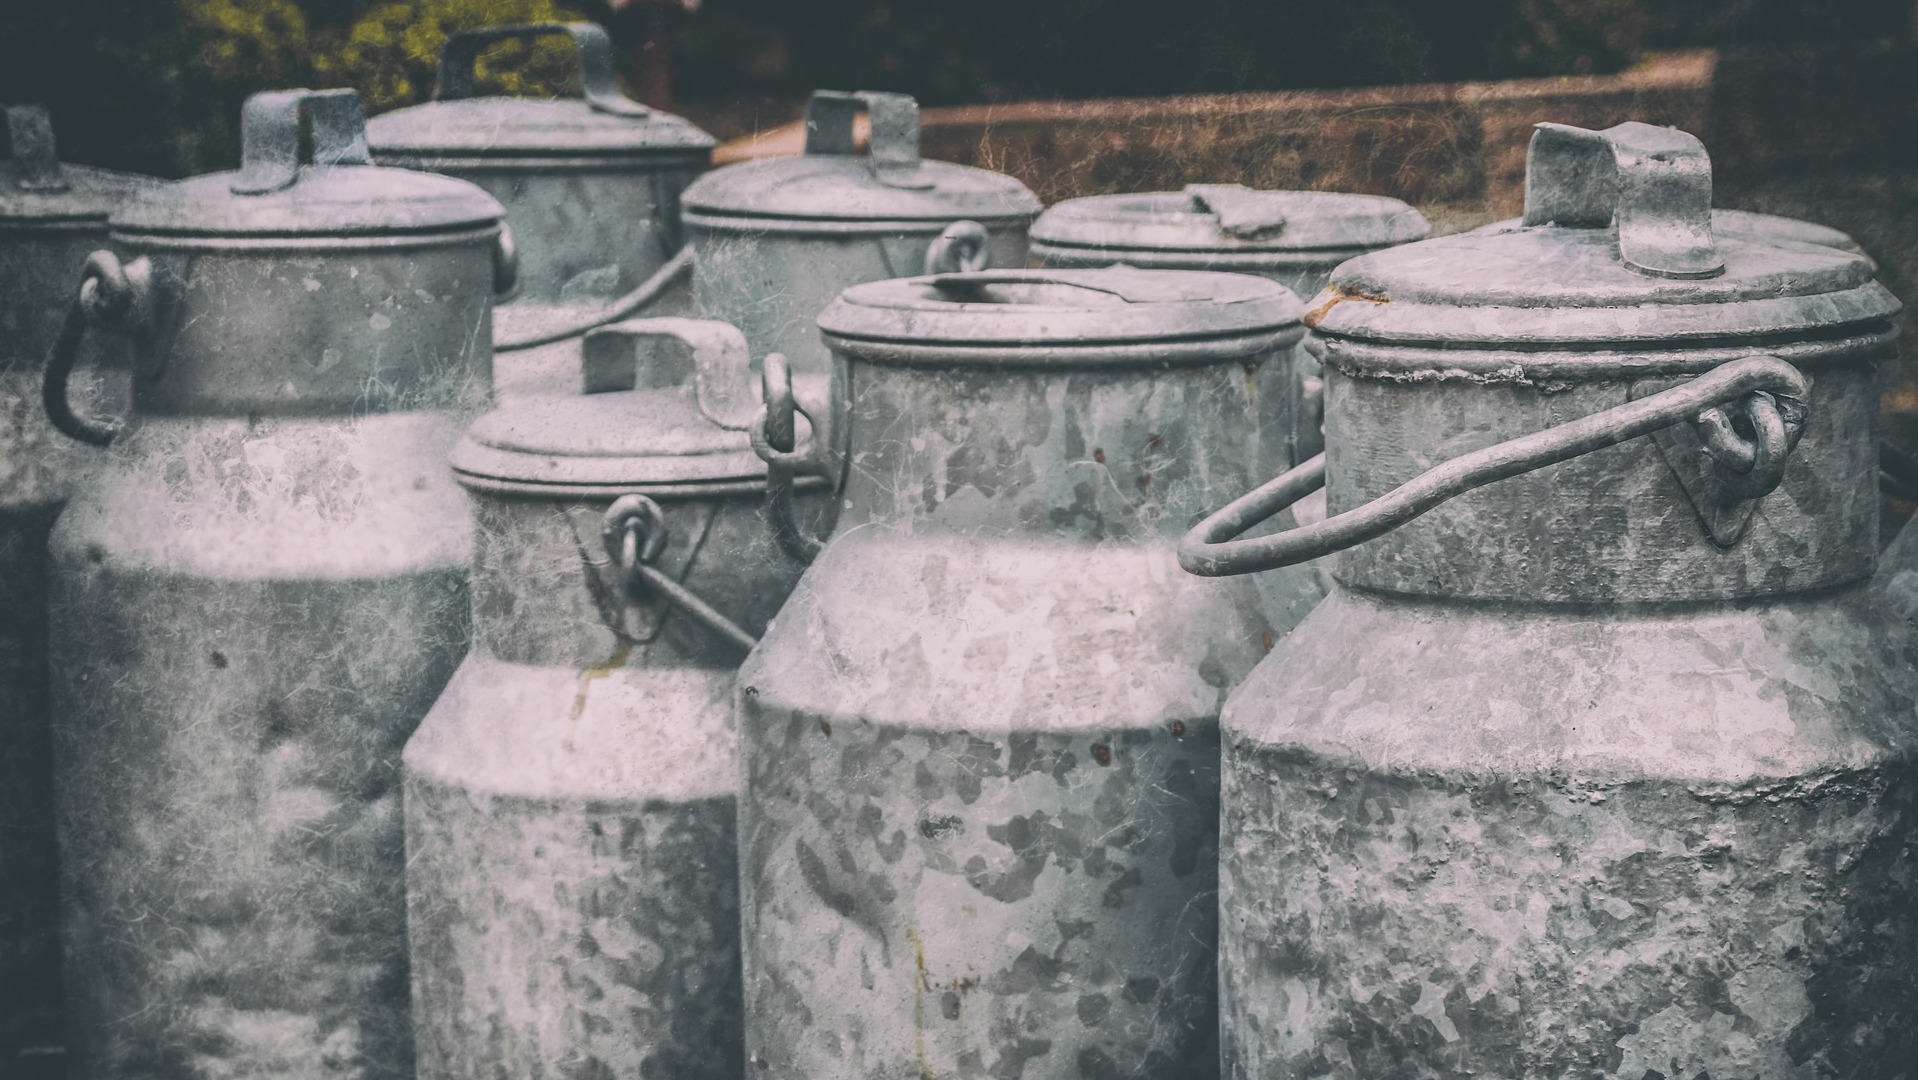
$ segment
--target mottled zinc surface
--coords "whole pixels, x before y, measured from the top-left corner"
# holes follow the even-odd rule
[[[1177,570],[1171,541],[1194,513],[1250,478],[1253,388],[1246,365],[1296,337],[1295,310],[1276,286],[1238,276],[1052,270],[1052,284],[1019,285],[988,275],[955,280],[950,295],[921,281],[860,287],[823,324],[847,356],[850,456],[839,529],[741,671],[743,904],[750,1069],[765,1077],[1205,1077],[1217,1067],[1213,958],[1218,705],[1273,635],[1250,583],[1193,579]],[[1162,331],[1235,315],[1227,294],[1264,315],[1239,321],[1235,345],[1114,338],[1158,316]],[[1046,323],[1059,338],[1039,343],[1004,328]]]

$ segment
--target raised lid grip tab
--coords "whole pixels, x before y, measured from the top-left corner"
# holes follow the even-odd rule
[[[809,99],[805,118],[806,130],[805,154],[812,155],[851,155],[855,153],[854,122],[862,110],[870,116],[869,161],[876,180],[887,186],[918,190],[934,186],[921,172],[919,108],[914,97],[892,92],[815,90]]]
[[[42,104],[11,105],[6,109],[14,183],[20,190],[55,194],[69,189],[57,159],[54,134],[48,111]]]
[[[582,95],[593,111],[631,117],[647,117],[653,113],[647,106],[626,97],[618,90],[611,39],[603,28],[593,22],[572,23],[541,23],[463,30],[450,35],[442,47],[435,100],[454,100],[477,96],[474,67],[480,50],[489,45],[507,39],[530,39],[549,35],[568,34],[576,45]]]
[[[1683,131],[1628,121],[1601,131],[1549,123],[1538,124],[1527,154],[1525,226],[1553,224],[1569,228],[1614,228],[1620,259],[1630,269],[1648,276],[1703,279],[1723,272],[1723,260],[1717,255],[1711,227],[1712,174],[1709,157],[1699,139]]]
[[[319,166],[371,165],[363,112],[357,92],[351,89],[316,90],[298,89],[259,92],[248,97],[242,108],[242,162],[238,177],[229,186],[233,193],[245,196],[263,195],[285,189],[296,182],[301,161],[301,118],[304,111],[310,136],[310,163]]]

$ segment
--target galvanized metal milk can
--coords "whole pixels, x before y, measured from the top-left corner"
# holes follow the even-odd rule
[[[145,190],[111,217],[112,241],[131,259],[91,255],[48,374],[47,405],[66,431],[112,445],[98,474],[69,504],[50,538],[52,710],[70,1035],[77,1077],[294,1075],[403,1076],[410,1070],[399,751],[466,651],[470,510],[443,463],[461,428],[455,411],[485,399],[490,296],[509,285],[499,203],[462,180],[368,165],[359,102],[352,90],[256,93],[244,104],[242,168]],[[132,419],[121,431],[70,413],[63,396],[66,361],[91,323],[136,340]]]
[[[1122,263],[1142,267],[1251,273],[1278,281],[1303,298],[1313,296],[1325,286],[1333,268],[1356,255],[1428,237],[1431,226],[1416,210],[1398,199],[1345,193],[1254,189],[1238,184],[1193,184],[1181,191],[1097,196],[1064,201],[1044,211],[1031,230],[1033,260],[1046,267],[1090,267]],[[1261,368],[1263,466],[1280,471],[1321,451],[1318,363],[1302,352],[1292,363]]]
[[[1327,453],[1211,516],[1181,546],[1184,565],[1204,574],[1244,573],[1341,549],[1337,589],[1233,694],[1225,707],[1220,949],[1224,1058],[1230,1076],[1891,1077],[1918,1059],[1918,880],[1912,865],[1918,806],[1918,638],[1866,588],[1876,553],[1876,364],[1894,355],[1893,299],[1861,256],[1818,245],[1713,236],[1709,158],[1691,135],[1631,122],[1600,132],[1542,124],[1531,142],[1524,227],[1506,234],[1445,237],[1352,260],[1314,304],[1315,343],[1327,370]],[[1259,540],[1225,542],[1323,477],[1331,518]]]
[[[1246,369],[1302,335],[1296,297],[1253,276],[1119,269],[984,271],[871,283],[848,289],[818,319],[841,364],[842,429],[848,437],[840,524],[741,670],[741,851],[749,1076],[1209,1076],[1215,1068],[1216,712],[1224,695],[1277,636],[1248,582],[1201,582],[1177,571],[1172,544],[1189,520],[1246,474],[1253,410]],[[767,357],[767,448],[775,494],[790,470],[819,466],[819,454],[795,450],[783,361]],[[787,541],[804,550],[810,539],[785,522]]]
[[[911,97],[895,93],[815,91],[807,106],[805,155],[739,163],[706,173],[686,189],[682,199],[684,228],[695,255],[692,295],[699,314],[734,324],[744,330],[755,357],[781,352],[797,373],[823,375],[830,369],[829,353],[814,324],[819,312],[847,286],[931,272],[1025,265],[1026,231],[1042,206],[1018,180],[995,172],[921,158],[918,105]],[[856,154],[855,121],[862,112],[870,118],[869,152]]]
[[[796,583],[803,565],[778,552],[762,512],[766,472],[746,433],[759,404],[741,333],[730,325],[679,319],[625,321],[585,339],[582,395],[527,398],[479,418],[453,453],[454,470],[476,499],[479,526],[473,570],[474,648],[406,748],[407,881],[419,1076],[432,1080],[484,1076],[739,1077],[742,1063],[736,817],[738,770],[732,700],[735,667]]]
[[[377,116],[368,123],[368,140],[377,163],[444,173],[476,183],[501,202],[519,247],[521,289],[516,299],[494,310],[497,382],[504,393],[520,388],[564,390],[578,352],[577,339],[544,351],[539,346],[620,318],[661,297],[688,269],[679,226],[679,194],[710,162],[714,138],[685,120],[624,97],[617,86],[612,44],[605,30],[592,23],[545,23],[456,31],[443,45],[435,101]],[[498,41],[566,34],[576,43],[581,99],[541,100],[476,95],[475,62],[483,48]]]
[[[69,284],[89,253],[105,243],[107,213],[148,179],[58,161],[50,118],[41,105],[16,105],[5,109],[11,156],[0,160],[0,792],[0,939],[0,1062],[11,1061],[19,1049],[60,1043],[57,881],[47,726],[45,561],[47,535],[84,462],[84,455],[48,424],[39,398],[43,364],[57,334]],[[84,370],[98,383],[105,374],[125,375],[119,352],[109,349],[88,357]]]

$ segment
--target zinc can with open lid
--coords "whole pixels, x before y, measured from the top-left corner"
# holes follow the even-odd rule
[[[744,330],[756,357],[779,351],[800,374],[826,374],[829,352],[819,339],[814,319],[841,290],[854,284],[942,270],[1025,265],[1028,228],[1042,206],[1022,183],[1002,173],[920,158],[919,106],[902,93],[815,91],[807,105],[804,155],[739,163],[715,170],[694,182],[683,195],[683,221],[695,254],[694,301],[701,315],[733,323]],[[867,153],[858,154],[854,122],[862,112],[871,118]]]
[[[1866,587],[1876,552],[1876,366],[1894,355],[1897,304],[1862,256],[1827,245],[1714,234],[1709,161],[1697,139],[1671,130],[1629,123],[1601,132],[1541,124],[1528,159],[1526,216],[1520,228],[1439,238],[1345,264],[1308,315],[1327,378],[1327,453],[1209,516],[1181,545],[1182,562],[1199,574],[1241,574],[1340,551],[1334,592],[1234,693],[1225,708],[1221,966],[1224,1058],[1233,1077],[1426,1071],[1536,1074],[1604,1063],[1610,1075],[1893,1075],[1918,1053],[1907,1020],[1918,999],[1918,888],[1908,870],[1918,746],[1918,638]],[[1230,537],[1323,481],[1332,517],[1308,527],[1241,542]]]
[[[733,669],[789,593],[804,566],[779,551],[763,520],[766,465],[754,454],[746,427],[759,407],[740,332],[727,324],[665,318],[626,321],[592,332],[575,351],[576,393],[512,400],[475,421],[451,456],[454,472],[474,498],[478,527],[473,566],[473,648],[405,749],[408,920],[420,1080],[563,1074],[737,1078],[742,1057],[735,812],[738,779]]]
[[[1248,275],[1115,269],[993,270],[873,282],[849,288],[818,317],[823,339],[836,355],[843,456],[820,469],[843,480],[838,530],[825,542],[777,520],[787,545],[814,562],[740,672],[742,889],[749,1067],[782,1076],[965,1074],[991,1066],[1032,1079],[1142,1073],[1203,1077],[1213,1073],[1217,709],[1224,693],[1281,633],[1248,583],[1193,589],[1172,563],[1173,541],[1192,517],[1248,474],[1254,407],[1246,370],[1302,337],[1298,300],[1277,284]],[[795,449],[784,364],[768,356],[764,446],[776,492],[788,470],[820,465],[821,453]]]

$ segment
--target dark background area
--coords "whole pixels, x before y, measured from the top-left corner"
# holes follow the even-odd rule
[[[230,167],[237,159],[236,118],[239,101],[256,89],[298,85],[359,87],[373,112],[425,99],[431,92],[434,53],[447,31],[465,26],[571,17],[591,18],[611,26],[634,85],[656,24],[669,24],[674,104],[724,138],[790,120],[805,92],[817,86],[906,90],[926,105],[1354,86],[1612,72],[1635,65],[1648,50],[1701,46],[1805,51],[1881,48],[1913,38],[1912,0],[1356,0],[1335,5],[1297,0],[920,0],[708,0],[694,12],[637,2],[616,13],[606,0],[81,0],[9,0],[0,6],[0,102],[41,101],[52,107],[66,159],[173,177]],[[508,89],[538,93],[564,87],[570,64],[550,42],[528,59],[522,46],[503,45],[494,65]]]

